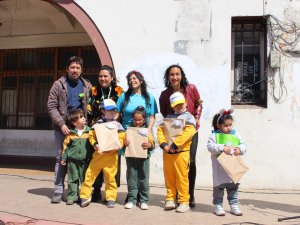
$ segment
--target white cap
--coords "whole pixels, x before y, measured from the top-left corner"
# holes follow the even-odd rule
[[[109,99],[105,99],[101,104],[101,108],[103,108],[107,110],[115,109],[116,108],[116,104],[113,100]]]
[[[186,101],[182,93],[177,92],[173,94],[170,97],[171,108],[172,107],[174,107],[179,104],[183,103],[187,102]]]

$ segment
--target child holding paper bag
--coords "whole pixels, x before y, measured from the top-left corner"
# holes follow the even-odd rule
[[[147,128],[146,119],[147,119],[147,114],[145,108],[140,106],[134,110],[132,114],[132,118],[133,124],[135,128],[145,128],[147,129],[132,129],[132,131],[130,127],[127,127],[126,135],[126,139],[124,142],[125,146],[127,146],[125,154],[127,165],[128,180],[127,184],[128,188],[128,201],[125,205],[125,209],[131,209],[136,205],[137,199],[138,190],[139,190],[141,207],[142,210],[148,210],[149,190],[149,158],[151,155],[150,151],[155,148],[155,143],[152,135]],[[132,145],[136,144],[140,140],[133,140],[133,138],[129,136],[131,132],[135,132],[136,131],[140,137],[136,135],[131,135],[135,138],[141,139],[145,138],[146,142],[142,143],[143,141],[139,143],[140,145],[134,150],[141,151],[145,154],[145,156],[135,157],[138,153],[130,155],[129,150],[130,146],[133,147]],[[139,182],[139,187],[137,186]]]
[[[176,212],[186,212],[190,209],[189,204],[190,195],[189,192],[189,181],[188,176],[189,172],[190,152],[191,141],[196,131],[196,123],[193,115],[189,113],[186,109],[187,104],[183,94],[177,92],[171,95],[170,98],[171,107],[174,109],[175,113],[167,116],[163,123],[158,126],[157,137],[161,148],[164,150],[163,154],[165,183],[167,190],[165,210],[171,210],[176,208],[175,200],[177,191],[178,191],[179,199],[178,198],[179,207],[177,207]],[[178,135],[174,135],[174,130],[180,131]],[[176,137],[174,141],[170,142],[170,138]],[[166,126],[171,121],[173,126]],[[170,127],[167,131],[165,127]]]
[[[240,209],[238,203],[238,193],[239,181],[235,184],[225,171],[221,165],[218,161],[217,158],[222,152],[236,156],[245,154],[247,146],[243,139],[232,127],[233,118],[232,117],[233,109],[229,109],[228,111],[221,109],[220,112],[215,115],[213,119],[212,125],[214,129],[209,137],[207,147],[209,152],[211,152],[211,156],[213,172],[213,204],[215,205],[215,209],[214,213],[219,216],[224,216],[225,212],[223,208],[223,201],[224,189],[226,188],[228,196],[227,198],[229,202],[230,206],[230,213],[239,216],[243,215],[243,213]],[[226,138],[218,138],[228,135],[227,140],[231,140],[226,143],[220,139],[226,139]]]
[[[105,180],[105,196],[107,203],[107,207],[111,208],[115,207],[115,202],[117,194],[117,186],[115,178],[118,168],[118,157],[117,152],[123,145],[125,138],[125,133],[123,128],[121,124],[115,121],[115,113],[116,105],[114,101],[110,99],[105,99],[101,104],[101,109],[105,117],[99,120],[94,124],[89,133],[89,140],[92,146],[94,146],[95,151],[93,154],[92,159],[88,168],[85,176],[85,180],[81,187],[80,197],[81,199],[81,206],[84,207],[90,203],[91,199],[92,186],[99,173],[103,168]],[[108,140],[112,141],[113,137],[97,136],[96,138],[95,127],[98,124],[102,124],[106,123],[107,130],[113,129],[117,129],[117,135],[119,139],[120,143],[116,143],[116,147],[109,151],[100,148],[100,142],[104,142]],[[121,143],[121,147],[117,145]]]

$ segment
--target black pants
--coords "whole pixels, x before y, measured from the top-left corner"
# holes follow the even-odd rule
[[[191,198],[194,198],[194,192],[196,176],[196,157],[198,142],[198,132],[193,136],[192,141],[190,148],[190,163],[189,180],[189,193],[191,196]]]
[[[101,170],[101,171],[97,177],[93,185],[94,189],[95,190],[97,191],[101,189],[103,182],[103,170]],[[118,159],[118,169],[117,173],[115,177],[117,185],[117,187],[120,187],[120,179],[121,171],[120,173],[121,169],[121,157],[119,154]]]

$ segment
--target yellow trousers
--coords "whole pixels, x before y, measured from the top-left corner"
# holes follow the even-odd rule
[[[117,196],[117,186],[115,178],[116,173],[117,175],[118,165],[118,156],[116,151],[110,152],[106,152],[102,154],[99,154],[96,150],[93,155],[93,157],[88,168],[86,172],[85,179],[81,187],[80,198],[87,199],[89,199],[91,195],[92,190],[92,186],[95,180],[102,169],[103,169],[105,180],[105,195],[106,201],[111,201],[109,200],[115,201]]]
[[[166,201],[175,201],[176,197],[177,191],[179,196],[178,203],[189,204],[190,195],[189,194],[189,178],[188,180],[189,168],[190,155],[189,151],[185,151],[180,153],[174,154],[169,154],[165,152],[163,154],[164,167],[165,185],[167,189]]]

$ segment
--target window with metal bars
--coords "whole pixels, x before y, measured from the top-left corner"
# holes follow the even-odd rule
[[[241,18],[232,18],[232,71],[231,100],[232,104],[245,104],[266,105],[266,83],[264,78],[264,74],[266,62],[266,27],[262,17],[245,17]]]
[[[95,47],[65,47],[63,48],[24,49],[8,50],[0,50],[0,128],[3,129],[7,128],[12,129],[52,129],[52,122],[47,111],[47,104],[49,92],[54,82],[62,76],[66,74],[66,65],[67,61],[70,57],[75,55],[81,57],[84,61],[82,76],[90,81],[93,86],[98,84],[98,75],[101,63]]]

